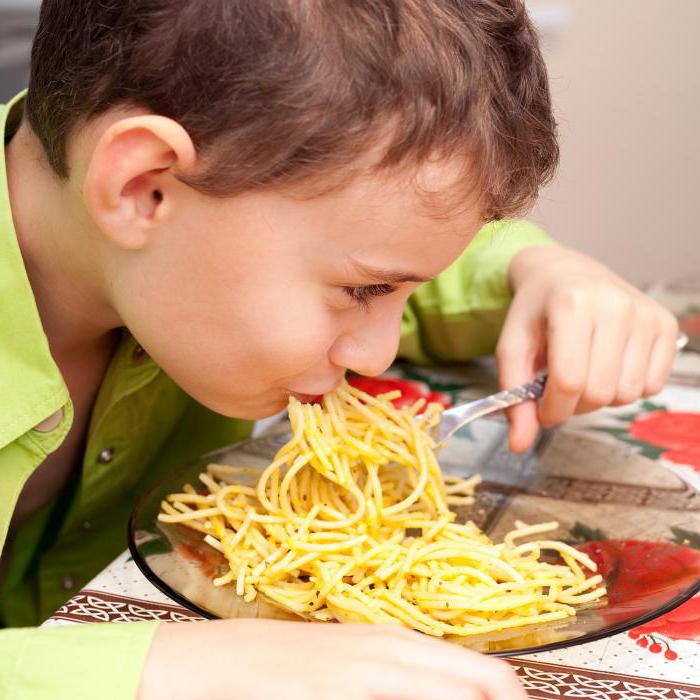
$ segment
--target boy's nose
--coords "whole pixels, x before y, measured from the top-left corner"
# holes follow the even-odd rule
[[[331,348],[329,358],[332,364],[362,375],[375,376],[385,371],[392,363],[396,357],[400,338],[400,316],[389,318],[385,317],[377,319],[374,323],[368,323],[356,329],[352,332],[339,336]]]

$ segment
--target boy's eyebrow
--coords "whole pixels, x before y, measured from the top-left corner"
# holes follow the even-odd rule
[[[369,279],[374,282],[395,283],[411,282],[418,283],[424,283],[429,281],[434,278],[422,276],[411,272],[396,270],[392,270],[384,268],[380,268],[367,265],[351,258],[350,261],[353,266],[360,275]]]

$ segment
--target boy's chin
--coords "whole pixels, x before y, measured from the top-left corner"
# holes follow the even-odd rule
[[[288,402],[284,397],[275,400],[261,401],[259,403],[253,402],[246,403],[242,402],[236,403],[232,403],[224,407],[218,406],[208,406],[210,409],[227,417],[235,419],[252,420],[260,420],[274,416],[285,410]]]

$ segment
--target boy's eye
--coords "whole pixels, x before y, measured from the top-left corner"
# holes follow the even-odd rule
[[[383,284],[376,284],[353,287],[343,287],[343,292],[359,305],[368,309],[373,298],[388,295],[394,292],[396,288],[392,284],[385,283]]]

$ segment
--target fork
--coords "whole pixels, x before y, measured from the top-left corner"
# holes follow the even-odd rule
[[[547,374],[545,370],[533,380],[508,390],[504,390],[481,399],[456,406],[447,410],[442,413],[439,429],[439,442],[445,442],[458,430],[474,420],[530,400],[536,400],[543,395],[547,380]],[[678,336],[676,344],[677,350],[682,350],[688,342],[688,338],[682,331]]]

